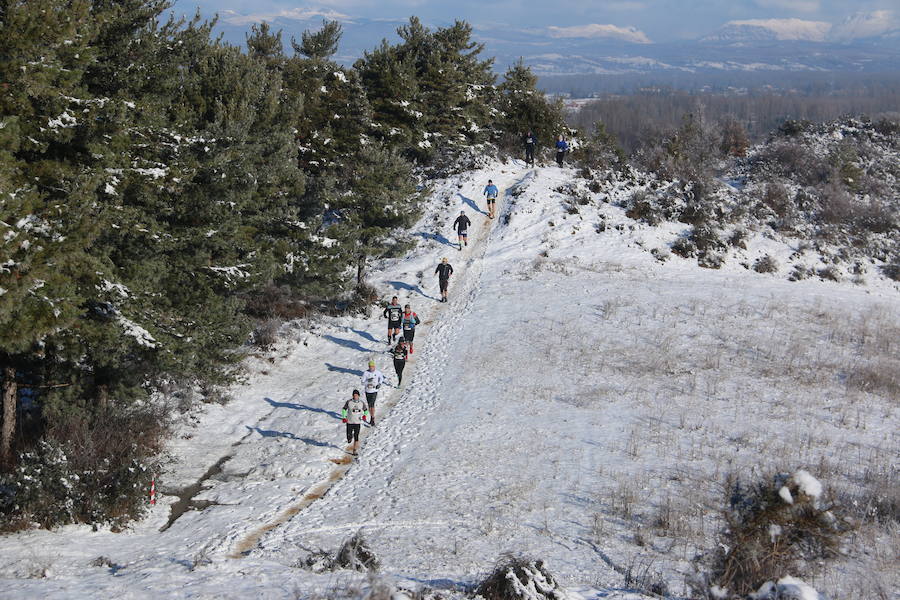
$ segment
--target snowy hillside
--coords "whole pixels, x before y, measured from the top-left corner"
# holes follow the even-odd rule
[[[595,193],[570,168],[527,167],[515,160],[434,182],[424,215],[411,231],[421,242],[406,257],[380,261],[369,280],[386,301],[396,293],[423,321],[402,387],[390,386],[378,397],[378,426],[365,428],[358,460],[346,455],[339,412],[372,356],[392,384],[396,382],[384,341],[386,323],[375,306],[370,316],[318,318],[287,323],[277,350],[248,360],[249,377],[226,405],[211,404],[185,418],[158,479],[162,495],[147,519],[120,533],[77,526],[0,537],[0,584],[9,598],[352,598],[393,590],[433,590],[424,597],[464,598],[506,552],[541,559],[574,599],[647,600],[641,589],[684,599],[697,555],[715,548],[728,473],[752,481],[776,471],[807,470],[826,486],[823,498],[849,506],[896,492],[900,421],[900,305],[898,284],[874,272],[861,284],[762,275],[731,259],[715,271],[667,251],[686,226],[668,221],[653,227],[628,216],[623,205],[639,187],[609,175]],[[857,527],[841,552],[808,582],[834,600],[872,597],[898,587],[896,528],[882,528],[861,508]],[[332,554],[359,532],[381,564],[376,575],[346,569],[324,570],[326,553]],[[749,232],[743,260],[793,254],[792,241]],[[439,303],[434,267],[446,255],[454,267],[448,304]],[[480,191],[490,177],[501,187],[500,218],[487,220]],[[458,250],[449,223],[463,209],[474,222],[468,247]]]

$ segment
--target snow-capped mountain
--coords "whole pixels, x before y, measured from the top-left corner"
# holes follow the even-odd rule
[[[882,10],[868,13],[858,13],[835,25],[830,32],[829,38],[833,41],[845,42],[864,39],[893,38],[900,38],[900,17],[893,11]]]
[[[738,42],[781,41],[801,41],[822,42],[826,41],[832,28],[830,23],[818,21],[807,21],[799,19],[759,19],[755,20],[741,20],[731,21],[717,31],[700,40],[706,42]]]

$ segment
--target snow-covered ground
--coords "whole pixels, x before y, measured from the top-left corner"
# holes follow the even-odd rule
[[[379,263],[370,281],[388,298],[396,294],[423,318],[404,385],[381,391],[377,427],[366,427],[359,459],[347,460],[339,412],[372,355],[394,383],[379,309],[369,318],[324,318],[287,324],[278,350],[248,360],[249,379],[225,406],[210,404],[181,428],[170,446],[171,462],[159,479],[164,493],[202,483],[186,512],[169,524],[176,496],[164,494],[147,519],[122,532],[76,527],[21,533],[0,539],[0,596],[23,598],[310,598],[351,597],[378,582],[354,570],[316,574],[303,566],[311,551],[332,551],[360,531],[380,560],[379,581],[404,589],[465,590],[481,580],[504,552],[540,558],[577,598],[644,599],[625,584],[624,573],[645,574],[680,595],[694,555],[714,545],[725,476],[806,469],[830,488],[855,494],[873,480],[895,481],[900,444],[896,377],[900,364],[900,307],[897,284],[877,278],[864,285],[806,280],[792,283],[729,264],[711,271],[676,256],[661,264],[649,251],[672,240],[678,226],[651,228],[628,219],[619,207],[598,201],[573,206],[558,190],[575,176],[572,170],[499,164],[438,183],[414,233],[423,240],[408,256]],[[811,583],[834,599],[868,597],[866,590],[899,588],[896,530],[861,529],[841,557]],[[482,188],[490,176],[501,187],[500,218],[490,222],[483,213]],[[439,303],[434,267],[446,255],[455,269],[448,304]],[[468,247],[458,251],[450,223],[462,208],[474,222]],[[791,253],[791,248],[762,238],[749,240],[747,253]]]

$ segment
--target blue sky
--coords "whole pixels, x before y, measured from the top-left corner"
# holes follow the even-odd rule
[[[632,28],[656,43],[698,37],[709,33],[731,20],[790,18],[836,23],[857,12],[881,10],[895,10],[900,8],[900,0],[501,0],[325,0],[318,2],[303,2],[295,0],[176,0],[175,10],[180,13],[191,13],[198,5],[204,15],[235,13],[256,21],[272,18],[287,11],[308,11],[370,19],[405,19],[411,15],[417,15],[429,24],[441,25],[460,18],[483,30],[496,27],[545,30],[550,27],[566,28],[594,24]]]

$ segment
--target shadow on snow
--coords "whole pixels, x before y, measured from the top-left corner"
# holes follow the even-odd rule
[[[396,281],[387,281],[386,283],[392,286],[396,290],[402,290],[410,292],[415,292],[428,299],[437,301],[438,298],[429,295],[424,292],[421,287],[417,285],[413,286],[404,282]]]
[[[274,408],[288,408],[296,410],[303,410],[318,413],[325,414],[335,419],[341,419],[340,415],[336,412],[321,408],[313,407],[307,405],[287,402],[280,402],[267,397],[263,399]],[[361,376],[362,372],[358,371],[359,375]]]
[[[467,205],[473,210],[480,214],[485,215],[483,216],[488,216],[488,213],[480,208],[475,201],[459,193],[456,195]]]
[[[265,430],[258,427],[245,426],[246,428],[259,434],[263,437],[269,438],[274,437],[279,437],[291,439],[303,442],[304,444],[320,447],[330,447],[335,448],[338,447],[330,443],[317,441],[310,438],[301,438],[290,432],[285,432],[270,430]]]

